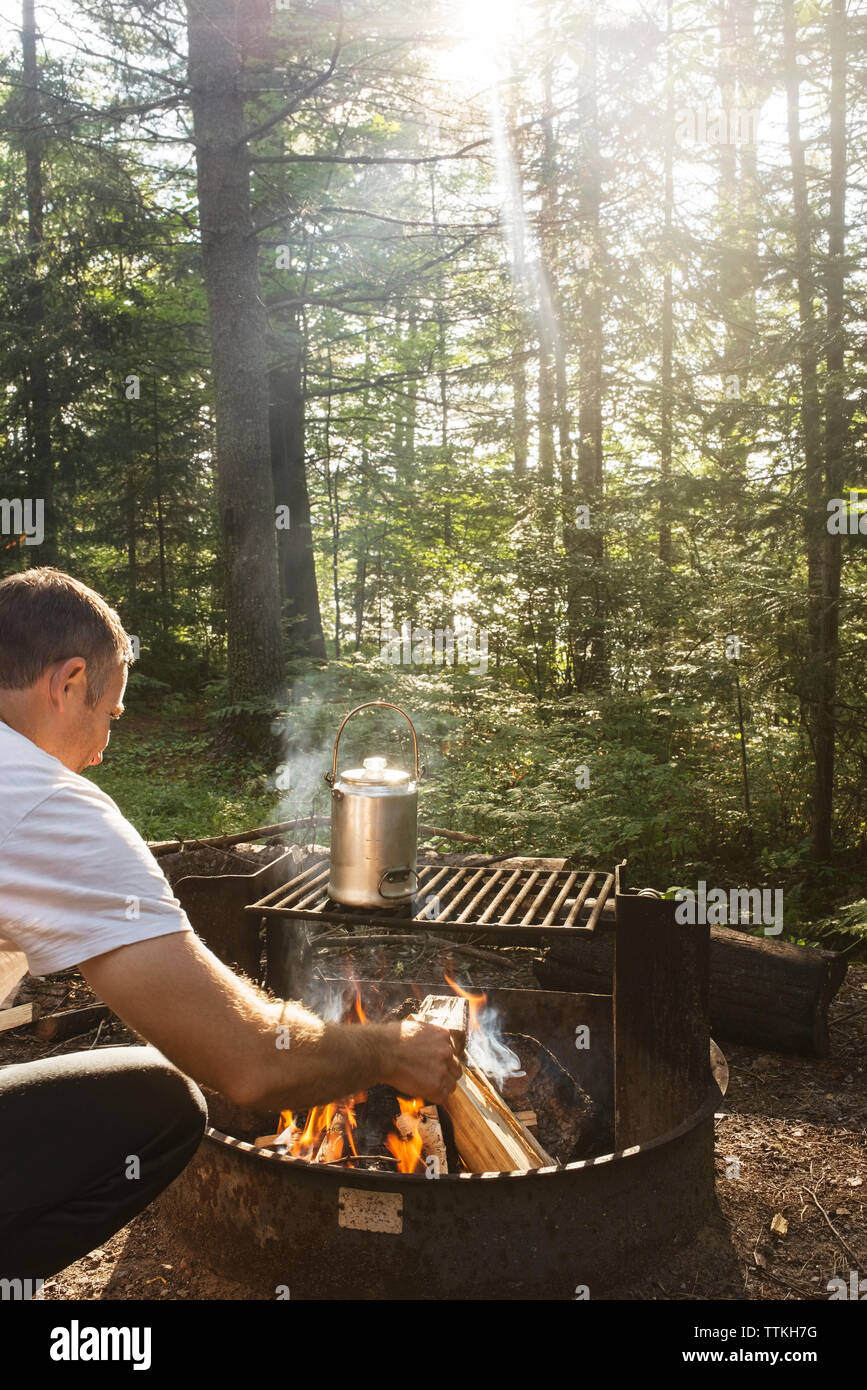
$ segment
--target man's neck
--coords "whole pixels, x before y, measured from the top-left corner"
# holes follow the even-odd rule
[[[6,704],[0,708],[0,723],[26,739],[42,752],[62,762],[55,751],[47,745],[40,736],[40,731],[35,721],[26,717],[24,712],[10,707]]]

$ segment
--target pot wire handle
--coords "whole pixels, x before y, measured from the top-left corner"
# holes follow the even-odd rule
[[[395,704],[383,701],[370,701],[362,704],[349,712],[343,720],[337,732],[334,745],[332,767],[331,773],[325,773],[325,779],[332,787],[337,779],[337,766],[339,741],[346,724],[352,717],[363,709],[372,707],[393,709],[402,715],[409,725],[412,736],[413,744],[415,778],[418,782],[420,774],[418,755],[418,742],[416,732],[412,721],[405,711]]]

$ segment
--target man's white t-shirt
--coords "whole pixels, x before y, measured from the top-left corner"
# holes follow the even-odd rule
[[[117,947],[193,928],[143,839],[104,792],[0,720],[0,1003],[28,970],[37,976],[78,964]]]

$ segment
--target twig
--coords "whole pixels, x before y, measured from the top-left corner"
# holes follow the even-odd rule
[[[464,843],[477,844],[481,842],[481,837],[462,832],[458,832],[430,825],[420,823],[417,828],[421,833]]]
[[[313,827],[330,825],[330,817],[320,816],[311,816],[258,827],[240,833],[194,839],[149,842],[149,848],[155,857],[176,852],[203,847],[224,848],[273,836],[285,831],[308,826]],[[480,837],[420,823],[418,827],[419,832],[463,843],[480,843]]]
[[[96,1036],[90,1045],[89,1050],[93,1050],[99,1041],[103,1027],[104,1027],[105,1020],[101,1020],[97,1029]]]
[[[315,828],[316,822],[329,823],[327,818],[307,817],[261,826],[240,833],[194,839],[151,842],[147,845],[155,857],[196,848],[227,848],[233,845],[249,842],[262,838],[268,838],[284,831],[304,826]]]
[[[864,1263],[852,1250],[834,1226],[830,1219],[827,1212],[818,1199],[814,1191],[808,1187],[803,1188],[809,1193],[817,1207],[824,1217],[830,1229],[853,1264],[853,1267],[858,1268]]]
[[[50,1056],[69,1043],[74,1042],[89,1035],[94,1030],[90,1029],[82,1033],[69,1038],[64,1038],[53,1047],[43,1054],[43,1058]],[[102,1021],[97,1032],[97,1038],[103,1025]],[[32,1041],[38,1042],[39,1038]]]
[[[509,964],[514,968],[518,968],[508,957],[504,957],[473,947],[425,935],[391,934],[360,936],[328,942],[323,949],[329,950],[350,945],[361,946],[390,943],[407,944],[411,943],[427,945],[453,950],[490,963],[501,964]],[[311,946],[315,949],[323,938],[312,941]]]
[[[834,1026],[855,1016],[867,1010],[867,1004],[863,1004],[857,1008],[837,1018],[832,1019],[830,1022],[830,1026]]]
[[[358,1160],[376,1160],[377,1162],[397,1164],[398,1159],[390,1155],[359,1155],[350,1153],[338,1159],[324,1161],[320,1166],[340,1166]]]
[[[798,1285],[794,1285],[780,1276],[773,1273],[757,1265],[751,1266],[745,1261],[745,1270],[746,1274],[752,1273],[757,1275],[761,1278],[767,1278],[797,1294],[802,1298],[811,1301],[823,1301],[820,1296],[814,1290],[807,1290]]]

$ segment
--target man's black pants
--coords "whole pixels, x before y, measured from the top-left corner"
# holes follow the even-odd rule
[[[196,1086],[149,1046],[88,1051],[0,1069],[0,1278],[47,1278],[99,1245],[137,1215],[184,1169],[201,1141],[207,1116],[204,1099]]]

